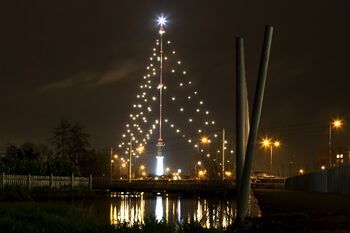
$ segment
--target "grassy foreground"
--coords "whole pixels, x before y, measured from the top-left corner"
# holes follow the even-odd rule
[[[117,226],[111,226],[106,219],[103,219],[99,216],[91,209],[72,206],[67,204],[51,203],[19,202],[9,203],[11,202],[0,202],[0,232],[9,233],[91,233],[150,233],[187,233],[194,232],[199,233],[203,232],[210,233],[226,232],[224,230],[212,229],[204,229],[197,223],[185,223],[176,226],[150,220],[146,221],[145,224],[130,227],[125,224]]]

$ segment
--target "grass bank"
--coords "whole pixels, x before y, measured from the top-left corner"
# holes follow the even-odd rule
[[[18,186],[18,187],[15,186],[13,187],[6,186],[2,189],[0,189],[0,201],[4,202],[5,201],[37,201],[60,200],[70,200],[89,199],[97,197],[94,192],[90,190],[85,190],[73,189],[75,190],[67,189],[53,189],[45,187],[41,188],[34,188],[30,189],[23,187]]]

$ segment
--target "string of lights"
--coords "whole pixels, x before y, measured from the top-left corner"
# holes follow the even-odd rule
[[[154,146],[154,141],[163,142],[164,133],[169,135],[171,130],[175,135],[184,140],[189,144],[197,151],[204,152],[204,149],[199,149],[200,138],[209,136],[211,132],[217,132],[216,123],[205,104],[204,100],[200,98],[199,91],[195,89],[193,82],[174,48],[174,44],[169,40],[163,42],[164,26],[166,22],[166,18],[159,18],[160,29],[159,32],[160,38],[155,40],[155,46],[152,50],[149,58],[149,62],[146,67],[146,72],[142,77],[134,104],[132,104],[132,110],[129,115],[129,120],[125,125],[125,131],[122,133],[118,149],[121,154],[129,155],[129,141],[131,140],[134,145],[131,153],[137,156],[137,148],[144,147],[148,144]],[[213,134],[211,139],[214,146],[219,140],[217,134]],[[163,132],[163,125],[168,127],[170,131]],[[170,121],[167,116],[171,116],[177,121]],[[158,139],[155,139],[155,133],[158,128]],[[148,148],[144,151],[154,151]],[[159,111],[159,115],[157,117],[157,111]],[[166,79],[163,77],[166,73]],[[182,128],[178,122],[181,122]],[[233,152],[233,148],[229,151]]]

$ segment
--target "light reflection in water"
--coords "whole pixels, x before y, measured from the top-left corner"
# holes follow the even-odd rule
[[[202,197],[184,198],[174,195],[154,196],[148,193],[129,194],[113,193],[112,196],[110,206],[110,220],[111,224],[116,224],[125,222],[131,225],[135,223],[144,223],[144,218],[149,218],[153,216],[157,221],[165,221],[166,223],[170,223],[186,221],[188,222],[194,220],[199,222],[204,227],[212,227],[216,228],[221,227],[226,227],[233,223],[236,212],[235,211],[235,202],[233,199],[219,198],[206,198]],[[259,216],[261,213],[256,203],[251,198],[250,204],[252,204],[249,209],[251,216]]]
[[[155,214],[156,220],[161,221],[163,218],[163,203],[162,196],[158,196],[156,197],[156,201]]]

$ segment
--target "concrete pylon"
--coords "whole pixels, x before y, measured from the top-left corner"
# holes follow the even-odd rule
[[[259,125],[262,108],[264,94],[270,53],[272,38],[273,30],[273,26],[266,26],[262,51],[259,68],[258,78],[252,112],[252,116],[251,120],[247,146],[246,148],[246,152],[242,174],[239,184],[237,199],[237,216],[236,221],[239,225],[242,223],[247,215],[248,203],[250,187],[251,183],[250,182],[251,171],[254,153],[256,144]],[[240,138],[244,139],[243,130],[237,136]],[[243,112],[237,113],[241,116],[244,116],[244,113],[242,109],[236,109]],[[243,98],[244,91],[240,90],[242,91],[241,97]]]
[[[249,132],[249,107],[247,89],[245,73],[244,48],[244,42],[242,37],[238,37],[236,40],[236,133],[237,131],[236,140],[236,186],[238,191],[240,184],[243,169],[244,161]]]

